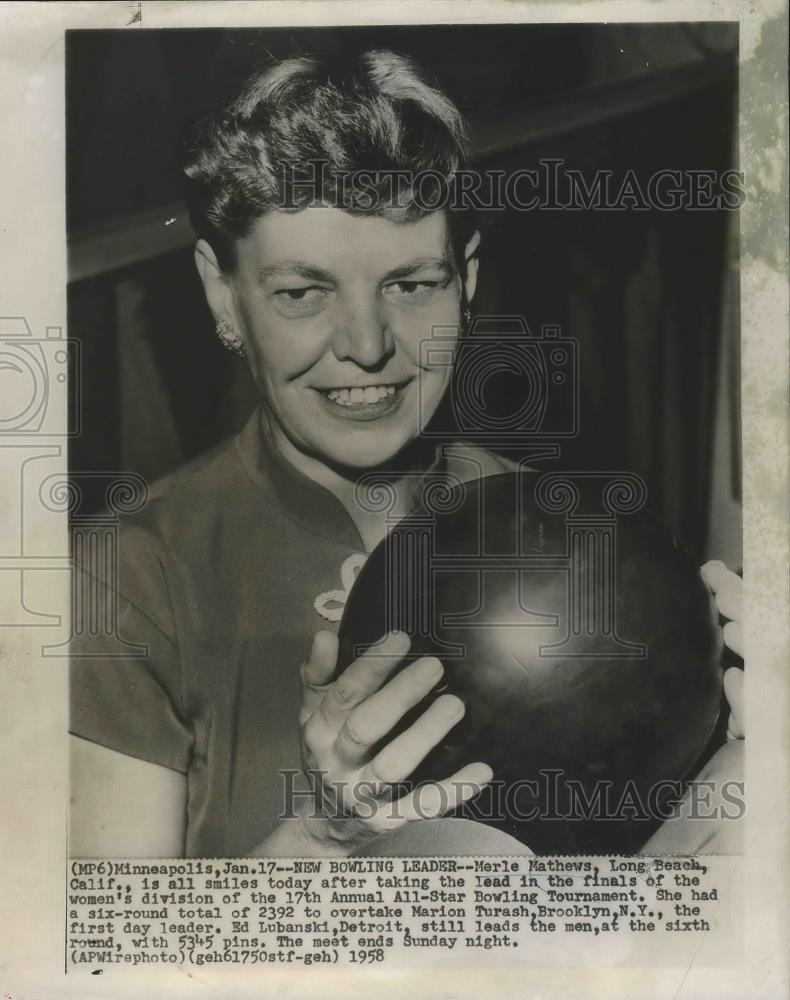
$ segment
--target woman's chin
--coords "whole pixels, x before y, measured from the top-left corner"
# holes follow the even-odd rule
[[[380,468],[394,459],[401,449],[392,450],[373,450],[363,453],[356,451],[352,453],[342,452],[337,453],[330,458],[331,464],[336,467],[359,471]]]
[[[324,459],[332,465],[355,470],[373,469],[381,466],[394,459],[406,446],[412,437],[400,436],[374,440],[365,440],[374,435],[351,435],[351,439],[343,442],[335,442],[323,452]]]

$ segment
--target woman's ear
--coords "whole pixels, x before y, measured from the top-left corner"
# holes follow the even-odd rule
[[[209,243],[203,239],[199,239],[196,244],[194,255],[195,262],[204,290],[207,301],[216,321],[233,325],[234,315],[232,296],[232,290],[219,265],[215,254]]]
[[[477,254],[481,239],[479,231],[475,231],[467,243],[464,250],[464,288],[466,301],[471,303],[474,297],[477,285],[478,271],[479,262]]]

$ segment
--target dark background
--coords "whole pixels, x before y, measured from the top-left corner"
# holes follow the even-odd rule
[[[82,433],[71,443],[70,464],[74,471],[134,470],[153,481],[240,428],[256,398],[244,365],[219,347],[192,261],[191,236],[179,196],[174,146],[187,119],[212,106],[262,58],[298,52],[390,48],[412,55],[433,74],[469,117],[476,164],[508,170],[533,166],[540,157],[560,158],[590,178],[597,169],[612,169],[619,178],[631,167],[644,183],[656,170],[723,170],[733,166],[737,79],[737,24],[497,25],[245,30],[81,31],[67,33],[67,215],[69,231],[69,334],[83,344]],[[581,397],[580,434],[564,444],[555,466],[637,471],[647,481],[651,505],[702,558],[722,541],[711,537],[711,508],[738,500],[737,323],[737,263],[733,255],[735,215],[724,211],[587,211],[493,212],[485,221],[481,277],[475,313],[521,313],[534,333],[550,323],[580,342]],[[724,470],[714,468],[713,429],[726,424],[734,444],[724,455]]]

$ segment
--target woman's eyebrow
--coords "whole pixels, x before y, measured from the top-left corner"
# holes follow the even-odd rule
[[[258,279],[262,282],[271,277],[297,276],[307,280],[316,280],[328,283],[334,281],[335,277],[331,273],[316,266],[308,264],[302,261],[285,259],[276,263],[261,266],[257,270]],[[441,270],[447,275],[452,274],[452,266],[450,260],[445,256],[430,256],[416,259],[393,269],[384,276],[383,281],[396,281],[410,276],[422,270],[432,268]]]
[[[327,282],[334,280],[333,275],[322,269],[298,260],[285,260],[269,265],[264,265],[257,269],[258,280],[263,281],[270,277],[297,276],[310,280],[315,280]]]
[[[452,266],[450,260],[445,256],[431,256],[417,259],[394,269],[387,273],[384,280],[391,281],[406,278],[416,273],[425,269],[438,269],[442,271],[447,275],[452,274]]]

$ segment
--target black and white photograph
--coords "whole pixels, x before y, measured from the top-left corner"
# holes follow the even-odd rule
[[[538,2],[417,0],[61,3],[6,3],[0,40],[0,96],[6,151],[0,197],[3,302],[0,314],[0,739],[0,985],[9,999],[155,996],[502,997],[778,1000],[788,994],[790,780],[788,638],[788,4],[708,0]]]
[[[67,38],[67,221],[70,240],[69,333],[81,343],[80,432],[70,447],[77,621],[71,653],[72,851],[78,856],[344,856],[358,854],[736,853],[743,800],[737,219],[744,189],[736,158],[737,24],[495,25],[303,30],[72,32]],[[117,533],[89,520],[118,486]],[[715,782],[715,801],[695,802],[693,779]]]

